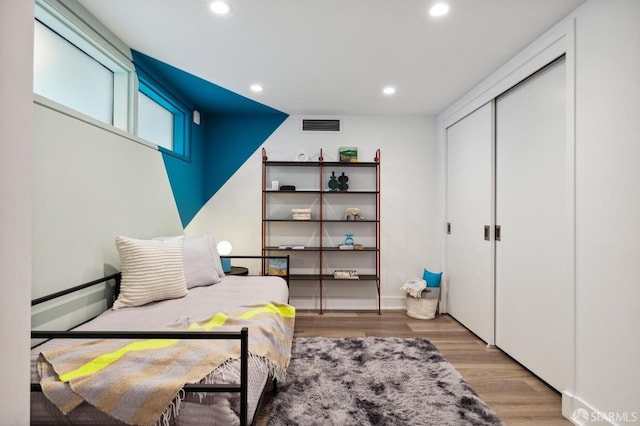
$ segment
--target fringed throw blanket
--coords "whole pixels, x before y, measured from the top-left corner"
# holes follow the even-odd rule
[[[224,368],[227,361],[240,358],[240,340],[199,340],[157,339],[136,340],[118,339],[101,339],[43,352],[39,356],[38,369],[44,394],[66,414],[85,401],[115,418],[130,424],[150,425],[178,410],[180,389],[187,383],[197,383],[211,377],[216,370]],[[295,308],[287,304],[271,303],[266,305],[254,305],[240,311],[227,314],[221,313],[201,321],[185,320],[172,326],[171,330],[218,331],[238,331],[242,327],[249,327],[249,356],[262,358],[276,379],[283,380],[289,363],[295,315]]]

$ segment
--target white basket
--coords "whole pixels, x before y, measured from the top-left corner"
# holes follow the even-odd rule
[[[434,319],[438,308],[439,294],[439,288],[428,288],[432,294],[425,296],[423,292],[423,298],[415,298],[408,295],[405,298],[406,302],[407,314],[411,318],[427,320]]]

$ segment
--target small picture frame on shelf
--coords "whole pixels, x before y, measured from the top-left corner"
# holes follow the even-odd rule
[[[287,276],[287,260],[282,258],[273,258],[268,260],[268,275],[283,276]]]
[[[338,157],[340,162],[351,163],[356,162],[358,161],[357,156],[357,147],[340,147],[339,149],[339,153]]]

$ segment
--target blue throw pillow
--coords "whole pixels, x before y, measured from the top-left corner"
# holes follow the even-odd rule
[[[428,271],[425,267],[423,275],[423,280],[425,280],[427,284],[427,287],[440,287],[440,284],[442,273],[443,272],[435,273]]]

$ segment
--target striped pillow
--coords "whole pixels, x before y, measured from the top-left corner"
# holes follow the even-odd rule
[[[112,308],[140,306],[155,301],[184,297],[187,293],[183,262],[184,237],[180,237],[167,240],[141,240],[118,236],[115,241],[120,257],[122,277],[120,293]]]

